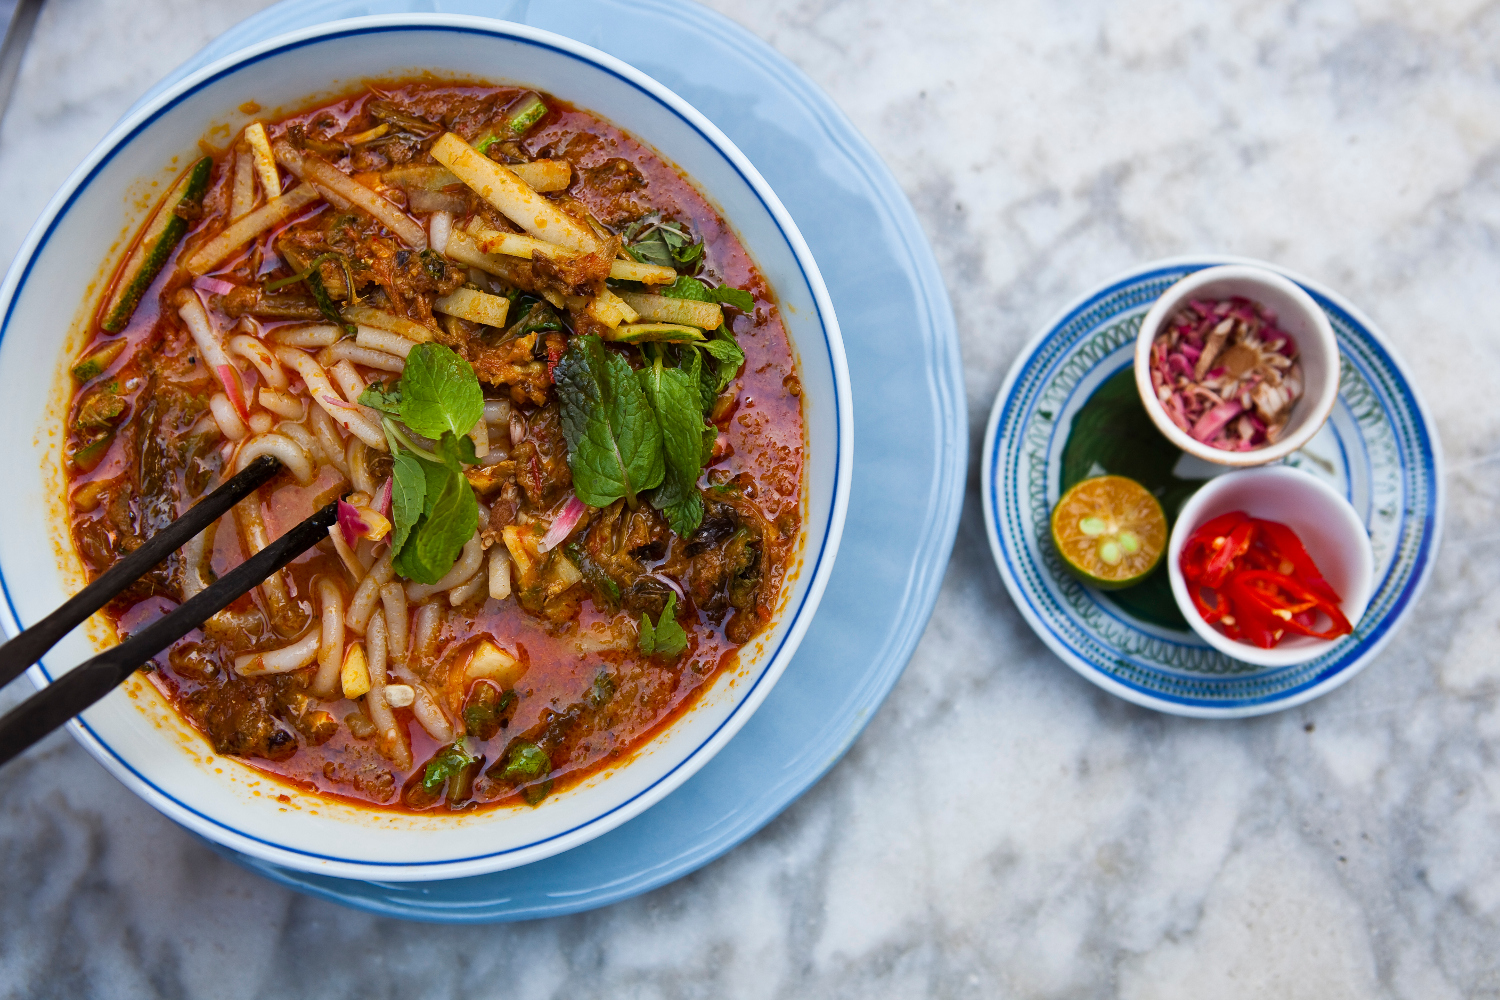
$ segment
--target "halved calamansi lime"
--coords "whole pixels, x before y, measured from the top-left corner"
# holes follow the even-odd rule
[[[1103,589],[1119,589],[1139,582],[1155,568],[1167,547],[1167,522],[1157,499],[1137,482],[1122,476],[1105,475],[1080,481],[1064,494],[1052,512],[1051,531],[1054,544],[1068,567],[1083,579]]]

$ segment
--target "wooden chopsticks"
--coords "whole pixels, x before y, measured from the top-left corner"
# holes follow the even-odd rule
[[[167,615],[140,630],[116,646],[82,663],[0,719],[0,764],[4,764],[26,748],[109,693],[130,674],[325,537],[337,518],[337,502],[327,505]],[[0,685],[7,683],[54,645],[60,638],[273,475],[281,464],[267,455],[251,464],[53,613],[0,648]]]

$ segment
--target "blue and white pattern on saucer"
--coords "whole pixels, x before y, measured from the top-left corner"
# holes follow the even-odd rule
[[[1340,395],[1328,423],[1310,443],[1286,461],[1329,482],[1349,499],[1371,532],[1378,586],[1357,629],[1312,662],[1276,669],[1262,669],[1225,657],[1193,634],[1140,621],[1067,572],[1050,541],[1049,515],[1060,496],[1061,459],[1073,418],[1103,381],[1132,365],[1138,325],[1154,301],[1177,280],[1203,267],[1239,261],[1280,270],[1260,262],[1202,258],[1169,260],[1148,265],[1101,286],[1070,306],[1020,353],[995,403],[984,446],[983,493],[989,538],[1005,584],[1031,627],[1062,659],[1088,679],[1133,702],[1169,713],[1205,717],[1240,717],[1276,711],[1308,700],[1348,680],[1375,656],[1411,608],[1430,572],[1440,533],[1442,501],[1441,460],[1435,431],[1402,366],[1373,324],[1335,294],[1297,276],[1281,272],[1304,287],[1328,314],[1341,350]]]

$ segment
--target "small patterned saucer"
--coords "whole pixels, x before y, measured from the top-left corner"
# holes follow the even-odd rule
[[[1434,426],[1400,362],[1373,323],[1335,293],[1271,265],[1232,258],[1174,258],[1143,266],[1088,292],[1043,328],[1015,361],[993,407],[984,447],[982,490],[991,547],[1005,584],[1031,627],[1069,666],[1108,691],[1146,707],[1181,715],[1229,719],[1268,713],[1303,703],[1345,682],[1374,658],[1412,607],[1430,572],[1442,525],[1441,455]],[[1154,429],[1138,397],[1131,370],[1136,333],[1148,308],[1170,285],[1191,272],[1220,263],[1250,263],[1276,270],[1305,288],[1329,316],[1342,354],[1339,397],[1325,428],[1285,463],[1319,476],[1348,498],[1370,531],[1378,586],[1357,629],[1312,662],[1268,670],[1236,661],[1212,649],[1188,629],[1169,593],[1164,565],[1140,586],[1105,594],[1069,575],[1050,542],[1049,515],[1063,490],[1084,477],[1114,472],[1140,481],[1159,496],[1170,519],[1203,480],[1225,470],[1182,454]]]

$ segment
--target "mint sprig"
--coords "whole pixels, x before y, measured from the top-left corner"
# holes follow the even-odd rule
[[[705,425],[703,417],[702,402],[697,383],[682,368],[665,368],[661,349],[656,349],[651,364],[637,372],[642,388],[655,413],[662,432],[666,471],[662,484],[652,495],[651,504],[665,514],[673,531],[683,538],[691,536],[703,520],[703,504],[696,487],[702,468]]]
[[[633,509],[641,492],[659,486],[665,474],[662,429],[634,372],[622,356],[606,350],[598,336],[576,336],[554,370],[554,385],[558,395],[575,495],[587,505],[602,508],[623,497]]]
[[[466,436],[483,416],[483,394],[471,366],[453,350],[435,343],[417,345],[408,356],[400,384],[400,421],[423,437],[438,439],[446,432]]]
[[[714,357],[716,378],[711,390],[705,385],[705,409],[710,405],[712,397],[725,390],[746,360],[744,354],[725,323],[715,330],[713,338],[693,345]],[[754,314],[754,299],[747,291],[725,286],[710,287],[696,278],[680,276],[671,284],[660,290],[659,294],[667,297],[709,302],[718,302],[735,308],[748,315]]]
[[[394,388],[377,385],[367,388],[358,401],[381,412],[393,462],[392,505],[394,568],[402,576],[423,584],[437,583],[452,567],[478,525],[477,500],[462,468],[476,461],[472,440],[466,435],[483,415],[483,395],[471,366],[448,347],[431,343],[419,345],[411,351],[401,378]],[[414,443],[406,430],[436,442],[431,450]]]
[[[727,304],[748,315],[753,314],[754,308],[754,298],[749,292],[728,286],[709,286],[697,278],[680,276],[671,284],[661,289],[658,294],[667,297]]]
[[[691,231],[680,223],[662,221],[659,212],[654,211],[623,228],[620,234],[625,244],[625,250],[638,261],[667,267],[680,266],[693,270],[705,252],[705,246],[701,241],[695,242]]]
[[[666,603],[657,624],[653,626],[648,615],[642,613],[638,641],[638,649],[642,654],[675,657],[687,648],[687,634],[675,619],[676,593],[668,594]]]

